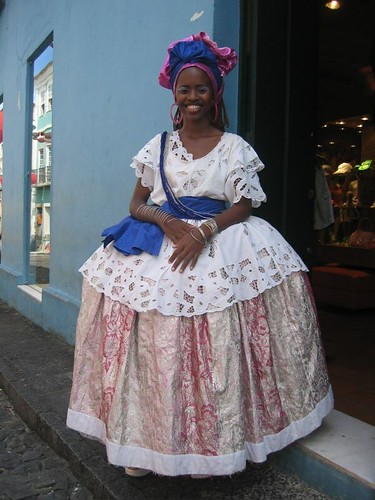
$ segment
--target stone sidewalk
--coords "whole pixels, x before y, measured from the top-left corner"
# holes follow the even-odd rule
[[[63,500],[67,499],[82,500],[93,500],[93,496],[77,479],[72,473],[68,463],[54,452],[35,432],[31,431],[17,414],[5,393],[0,388],[0,500],[43,499]]]
[[[35,432],[51,448],[68,463],[78,483],[93,492],[94,499],[149,500],[161,499],[170,500],[193,500],[206,499],[229,500],[246,500],[309,499],[323,500],[329,497],[307,486],[297,478],[282,471],[269,462],[262,464],[249,464],[245,471],[230,477],[219,477],[202,480],[195,480],[188,477],[171,478],[152,475],[137,479],[125,476],[123,469],[107,464],[104,447],[99,443],[83,438],[77,433],[66,428],[65,422],[72,377],[73,357],[74,349],[56,336],[46,332],[29,321],[8,305],[0,300],[0,386],[10,399],[12,406],[31,430]],[[41,496],[18,497],[13,498],[46,498]],[[82,496],[68,496],[64,498],[90,498]],[[6,471],[7,467],[0,463],[0,467]],[[61,498],[53,495],[48,498]]]

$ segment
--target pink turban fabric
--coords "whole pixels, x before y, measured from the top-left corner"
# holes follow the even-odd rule
[[[220,47],[204,32],[200,32],[178,41],[174,41],[169,45],[166,57],[160,72],[158,80],[160,85],[168,89],[176,90],[174,89],[178,76],[182,70],[188,67],[195,66],[206,72],[212,83],[216,102],[220,102],[224,88],[223,79],[235,66],[237,62],[237,56],[233,48],[225,47]]]

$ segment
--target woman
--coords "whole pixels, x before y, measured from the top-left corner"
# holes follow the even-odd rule
[[[226,116],[223,101],[223,77],[236,65],[237,57],[231,48],[219,48],[204,32],[171,44],[159,77],[161,85],[173,90],[177,111],[173,117],[175,130],[167,136],[159,133],[132,159],[138,179],[130,205],[130,217],[103,232],[104,243],[81,268],[84,279],[81,311],[78,321],[73,384],[67,426],[106,443],[109,462],[125,467],[128,474],[140,476],[152,471],[164,475],[190,474],[194,477],[232,474],[245,468],[247,460],[262,463],[270,452],[278,450],[315,429],[331,409],[333,403],[314,305],[304,263],[277,231],[265,221],[250,214],[265,199],[257,174],[264,166],[250,145],[237,135],[223,132]]]

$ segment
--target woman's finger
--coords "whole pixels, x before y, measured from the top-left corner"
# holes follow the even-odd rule
[[[198,258],[200,254],[196,254],[191,261],[190,266],[190,270],[193,270],[197,262]]]
[[[182,261],[183,263],[184,257],[180,254],[174,258],[172,266],[172,271],[173,271],[177,270],[181,263]],[[171,262],[171,259],[168,261]]]

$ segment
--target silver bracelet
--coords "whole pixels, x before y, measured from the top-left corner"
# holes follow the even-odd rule
[[[156,208],[158,209],[155,209],[155,218],[158,225],[161,226],[165,223],[169,222],[169,221],[174,218],[167,212],[166,212],[160,208]]]
[[[165,221],[164,220],[165,224],[170,224],[168,223],[174,220],[174,217],[171,215],[168,215]]]
[[[205,246],[208,242],[207,238],[205,233],[201,227],[196,227],[197,231],[198,230],[202,237],[204,241]]]
[[[140,210],[144,209],[147,205],[148,204],[144,203],[140,205],[139,205],[135,212],[135,218],[138,218]]]
[[[205,245],[205,243],[197,238],[193,233],[193,228],[190,232],[191,237],[196,241],[201,244]]]
[[[208,219],[208,220],[202,223],[202,225],[204,225],[209,229],[211,233],[211,237],[215,236],[218,232],[218,226],[215,220],[213,219]]]
[[[173,220],[173,216],[167,212],[166,212],[159,207],[155,208],[145,203],[143,203],[136,209],[135,214],[135,218],[144,217],[151,213],[155,221],[161,227],[164,223],[168,223],[171,220]]]

